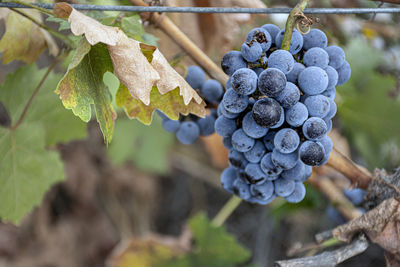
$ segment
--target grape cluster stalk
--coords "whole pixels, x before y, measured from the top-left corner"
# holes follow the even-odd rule
[[[222,69],[230,77],[225,86],[226,90],[218,107],[218,117],[215,122],[215,131],[222,137],[225,147],[229,149],[229,167],[221,174],[221,183],[224,189],[251,203],[268,204],[277,197],[284,197],[288,202],[298,203],[305,197],[306,191],[303,183],[311,175],[313,166],[321,166],[327,162],[333,146],[332,141],[327,135],[332,128],[332,119],[338,110],[334,101],[336,94],[336,86],[344,84],[351,76],[350,66],[346,60],[344,50],[334,45],[328,46],[327,36],[320,29],[312,29],[305,35],[294,29],[288,51],[280,49],[285,31],[272,24],[266,24],[249,32],[245,41],[241,47],[241,51],[231,51],[224,55],[221,64]]]

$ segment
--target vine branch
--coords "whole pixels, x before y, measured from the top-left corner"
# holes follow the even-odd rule
[[[233,212],[239,205],[242,201],[243,200],[234,195],[228,200],[228,201],[220,210],[214,218],[211,223],[213,226],[218,227],[223,225],[226,220]]]

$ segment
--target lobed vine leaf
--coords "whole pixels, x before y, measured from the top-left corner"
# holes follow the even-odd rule
[[[5,65],[15,60],[20,60],[26,63],[31,63],[35,62],[46,47],[49,48],[50,54],[55,56],[59,53],[59,49],[56,43],[49,33],[35,24],[30,20],[15,12],[13,12],[8,9],[2,8],[0,11],[0,19],[5,20],[5,32],[0,41],[0,51],[2,54],[2,60]],[[22,9],[22,11],[40,22],[42,22],[41,14],[36,10]]]

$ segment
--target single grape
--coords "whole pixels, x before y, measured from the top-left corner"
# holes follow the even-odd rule
[[[273,24],[266,24],[261,27],[262,28],[268,32],[272,38],[272,44],[275,44],[275,38],[276,36],[280,31],[279,27]]]
[[[247,180],[251,184],[261,184],[266,181],[266,176],[264,172],[261,169],[259,164],[252,163],[248,163],[245,169],[245,176]]]
[[[233,148],[240,152],[244,152],[248,151],[254,146],[255,142],[256,141],[252,138],[246,135],[243,129],[239,129],[235,131],[232,136],[232,144]]]
[[[195,142],[199,136],[200,132],[199,126],[194,122],[190,121],[184,121],[186,122],[182,122],[180,127],[176,134],[177,139],[183,144],[187,144],[185,145],[191,144]]]
[[[217,109],[213,108],[211,108],[210,111],[211,116],[215,116],[213,117],[216,118],[219,116]]]
[[[208,115],[204,118],[202,118],[198,119],[197,123],[199,127],[200,131],[200,135],[205,136],[207,136],[213,134],[215,131],[214,125],[215,123],[215,117],[210,115]]]
[[[303,45],[303,38],[302,34],[298,31],[294,29],[290,43],[289,52],[293,55],[297,54],[302,49]],[[282,30],[276,35],[275,42],[277,47],[280,48],[281,48],[282,43],[285,31],[283,30]]]
[[[284,73],[280,70],[275,68],[268,68],[261,73],[258,80],[258,88],[261,93],[267,96],[272,97],[278,95],[285,88],[286,84],[286,77]]]
[[[187,69],[187,74],[185,79],[189,84],[192,88],[196,89],[200,89],[201,88],[203,83],[205,82],[206,78],[204,71],[199,67],[197,66],[189,66]]]
[[[303,103],[299,102],[297,103],[286,111],[286,115],[285,117],[288,124],[294,127],[298,127],[304,124],[304,120],[305,122],[308,117],[308,112],[307,108]]]
[[[327,89],[328,83],[329,81],[327,73],[322,69],[318,67],[313,66],[305,68],[299,75],[298,80],[298,82],[299,86],[304,93],[310,95],[316,95],[321,93],[325,90]]]
[[[230,150],[228,155],[228,159],[230,163],[233,166],[240,169],[244,169],[249,162],[248,161],[245,157],[244,154],[234,149],[233,149],[231,150]]]
[[[304,103],[307,108],[309,115],[313,117],[317,117],[324,118],[328,113],[330,109],[330,99],[325,96],[321,95],[316,95],[312,96],[308,96],[305,100]]]
[[[271,36],[268,31],[262,28],[254,28],[256,29],[252,29],[248,34],[246,38],[246,42],[251,43],[249,42],[254,41],[261,45],[263,51],[267,51],[271,46],[272,44],[272,40]]]
[[[233,184],[233,190],[236,195],[241,198],[245,200],[250,199],[251,195],[250,191],[250,187],[249,184],[246,183],[240,179],[236,179]]]
[[[233,76],[229,76],[229,77],[225,85],[225,89],[228,90],[232,88],[231,82],[232,78],[231,77]]]
[[[274,181],[274,187],[276,195],[283,197],[286,197],[293,193],[293,192],[295,189],[295,182],[292,180],[287,180],[281,177]]]
[[[327,126],[327,133],[329,133],[332,129],[332,120],[330,119],[324,118],[324,120]]]
[[[274,193],[274,184],[270,181],[265,181],[264,183],[260,184],[254,184],[250,185],[250,191],[252,196],[258,199],[263,200],[268,200]]]
[[[264,72],[264,69],[259,67],[255,68],[251,68],[251,70],[255,72],[257,76],[258,77],[262,72],[263,70]]]
[[[244,152],[244,157],[251,163],[259,163],[266,152],[266,149],[262,141],[256,141],[255,144],[252,149],[246,152]]]
[[[334,87],[330,88],[327,88],[323,93],[322,91],[322,95],[323,95],[334,100],[336,96],[336,88]]]
[[[237,170],[233,167],[228,167],[222,172],[220,180],[221,182],[222,187],[227,191],[231,193],[233,193],[233,184],[234,182],[237,178]]]
[[[273,195],[269,198],[265,200],[261,200],[256,198],[252,198],[254,199],[254,203],[256,203],[262,205],[266,205],[270,203],[274,200],[275,200],[276,196],[275,194],[271,194]]]
[[[312,141],[304,141],[300,146],[299,153],[301,161],[305,164],[311,166],[316,166],[320,165],[323,161],[324,160],[325,152],[323,145],[321,143]]]
[[[318,29],[311,29],[309,33],[308,33],[303,36],[304,40],[303,48],[306,50],[308,50],[314,47],[324,48],[328,47],[327,46],[328,41],[326,36],[325,33]]]
[[[231,83],[232,87],[236,92],[237,94],[242,95],[249,95],[255,92],[257,88],[258,77],[256,73],[250,69],[246,68],[236,70],[231,77]]]
[[[336,225],[340,225],[346,223],[347,220],[346,219],[343,215],[331,205],[330,204],[326,210],[326,214],[329,219]]]
[[[281,169],[286,170],[293,168],[296,164],[299,159],[298,151],[293,152],[288,154],[281,153],[276,149],[274,149],[271,156],[271,159],[274,165],[281,168]]]
[[[327,126],[324,120],[320,118],[316,117],[311,117],[305,121],[302,128],[303,133],[306,138],[310,140],[316,140],[323,137],[327,132]]]
[[[218,134],[223,137],[230,136],[234,133],[237,128],[235,120],[229,119],[223,116],[219,116],[215,122],[215,130],[217,133]]]
[[[257,100],[253,107],[252,111],[252,115],[255,122],[259,125],[265,127],[271,127],[276,125],[280,120],[282,112],[282,108],[281,107],[277,101],[271,98],[265,98]]]
[[[300,181],[303,182],[305,181],[311,176],[312,172],[312,167],[308,165],[304,165],[304,175],[302,180]]]
[[[221,62],[221,66],[223,70],[227,75],[231,75],[237,70],[241,68],[245,68],[247,67],[247,63],[244,59],[239,51],[230,51],[224,55]]]
[[[306,166],[302,161],[298,161],[294,167],[288,170],[286,170],[281,173],[281,177],[288,180],[301,181],[304,179],[305,173],[305,166]]]
[[[325,119],[332,119],[335,115],[337,111],[337,106],[333,99],[329,98],[330,106],[329,110],[327,114],[324,118]]]
[[[274,180],[278,178],[279,174],[281,174],[283,170],[282,169],[282,168],[276,166],[272,161],[272,153],[270,152],[266,154],[265,154],[263,158],[261,159],[260,166],[263,171],[267,176],[267,179],[270,180]]]
[[[341,48],[337,46],[333,45],[325,48],[325,51],[328,53],[329,57],[329,65],[336,69],[339,69],[345,61],[345,53],[342,48]]]
[[[250,45],[247,43],[243,43],[241,47],[241,52],[242,56],[245,60],[249,62],[253,62],[260,58],[262,56],[263,50],[260,44],[256,42],[254,42]]]
[[[202,86],[201,89],[201,93],[205,98],[208,101],[214,103],[218,103],[220,100],[224,92],[222,87],[220,83],[217,81],[213,79],[208,79],[210,80],[205,81]]]
[[[286,75],[287,81],[294,83],[295,84],[296,82],[297,84],[299,73],[305,69],[305,66],[303,64],[296,62],[295,63],[292,70],[288,73]]]
[[[162,127],[167,131],[172,133],[176,133],[179,129],[181,124],[179,120],[172,120],[167,118],[162,121]]]
[[[237,118],[240,114],[241,113],[233,113],[226,110],[223,104],[219,104],[218,107],[218,116],[222,116],[222,115],[226,117],[226,118],[233,119]]]
[[[269,127],[272,129],[276,129],[282,126],[285,121],[285,116],[283,107],[281,107],[281,115],[279,120],[277,124],[273,126]]]
[[[288,128],[283,128],[277,132],[274,138],[274,142],[275,148],[278,151],[282,153],[287,153],[285,154],[291,153],[295,151],[299,145],[300,141],[300,139],[297,133],[297,132],[292,129]]]
[[[317,141],[319,142],[323,145],[325,153],[325,154],[329,154],[332,151],[333,147],[333,143],[329,136],[326,135],[324,136]]]
[[[353,204],[357,206],[362,204],[366,195],[366,191],[362,189],[358,188],[353,188],[355,189],[346,189],[344,190],[344,194]]]
[[[276,97],[276,100],[281,104],[283,108],[289,108],[295,105],[300,99],[300,92],[297,86],[291,82],[287,82],[284,90],[279,93]]]
[[[267,149],[267,150],[272,151],[274,148],[274,137],[276,133],[275,131],[269,131],[265,136],[263,139],[264,144]]]
[[[297,203],[301,202],[304,198],[306,194],[306,190],[304,185],[300,182],[296,182],[294,191],[288,196],[284,198],[290,203]]]
[[[225,136],[227,137],[223,137],[223,143],[224,147],[228,149],[228,150],[232,150],[233,148],[231,140],[231,136]]]
[[[288,51],[279,49],[271,53],[271,54],[268,58],[268,67],[271,68],[275,68],[281,70],[284,74],[288,74],[293,69],[294,65],[294,61],[293,57]]]
[[[225,93],[221,102],[226,110],[232,113],[239,113],[243,111],[247,108],[248,104],[248,97],[246,96],[237,94],[234,89],[230,89],[225,92]]]
[[[327,68],[329,61],[329,56],[327,52],[323,49],[319,47],[314,47],[310,49],[304,54],[303,60],[303,64],[308,67],[315,66],[319,67],[323,69]]]
[[[338,81],[338,75],[337,70],[330,66],[327,66],[325,69],[326,74],[327,72],[328,78],[328,88],[333,88],[331,87],[337,86],[336,85]]]
[[[348,62],[346,61],[344,61],[344,62],[340,68],[338,70],[337,68],[338,74],[338,80],[337,85],[341,85],[348,81],[351,75],[351,68]]]
[[[268,130],[268,128],[263,127],[257,124],[254,120],[252,114],[252,112],[250,111],[243,117],[242,124],[242,128],[245,133],[249,136],[256,139],[261,138],[267,134]]]

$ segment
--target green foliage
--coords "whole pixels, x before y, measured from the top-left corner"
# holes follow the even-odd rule
[[[86,125],[67,111],[63,107],[54,91],[61,76],[50,73],[39,92],[34,99],[21,125],[14,130],[0,127],[0,216],[4,221],[19,222],[24,215],[41,202],[42,197],[52,184],[62,180],[64,176],[63,168],[59,156],[56,152],[44,149],[46,146],[75,139],[84,138],[86,134]],[[15,124],[23,111],[30,97],[46,71],[45,69],[40,70],[34,65],[29,65],[19,69],[6,77],[5,81],[0,87],[0,99],[6,107],[11,117],[12,124]]]
[[[371,168],[380,167],[390,167],[385,164],[385,156],[382,149],[384,143],[392,142],[400,146],[400,120],[397,118],[400,113],[400,104],[399,100],[389,96],[389,92],[395,88],[395,78],[391,76],[378,73],[375,69],[381,61],[382,55],[369,46],[363,39],[353,39],[349,44],[346,50],[346,55],[352,69],[352,76],[350,80],[342,86],[338,87],[338,93],[340,94],[338,111],[343,122],[346,130],[352,142],[360,152]]]
[[[150,126],[146,126],[136,120],[122,119],[117,120],[115,128],[115,137],[108,150],[110,157],[115,164],[122,164],[129,160],[133,161],[136,167],[150,172],[154,172],[164,174],[168,172],[168,158],[167,153],[174,141],[174,135],[171,134],[162,129],[160,118],[157,115]]]

